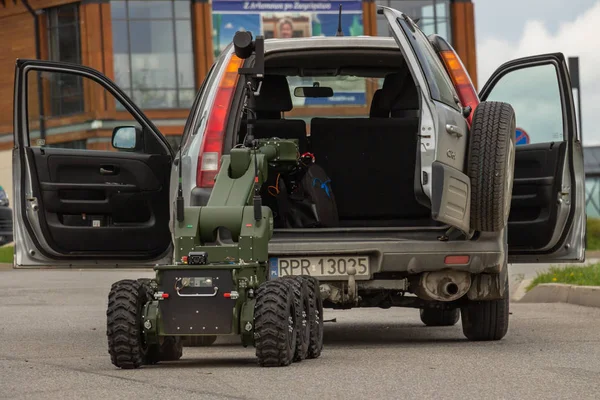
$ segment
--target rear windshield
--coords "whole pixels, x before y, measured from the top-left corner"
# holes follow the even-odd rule
[[[370,107],[375,90],[380,89],[383,83],[383,78],[360,77],[354,76],[339,76],[333,77],[329,76],[313,77],[288,76],[287,80],[293,105],[293,109],[288,117],[305,120],[308,125],[313,117],[347,118],[369,117]],[[317,85],[322,88],[331,88],[334,96],[326,97],[302,97],[295,94],[296,88],[311,87]]]
[[[307,109],[316,107],[322,109],[325,105],[332,116],[343,116],[345,108],[350,107],[365,109],[370,104],[374,90],[381,88],[384,79],[376,78],[370,78],[351,76],[342,76],[332,77],[328,76],[318,77],[308,77],[288,76],[287,79],[294,108],[300,108]],[[333,97],[301,97],[295,96],[295,89],[298,87],[311,87],[315,85],[332,88],[333,93]],[[365,115],[368,116],[368,110]]]

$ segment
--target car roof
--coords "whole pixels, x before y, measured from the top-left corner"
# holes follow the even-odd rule
[[[307,49],[332,48],[346,48],[350,47],[357,48],[371,48],[394,49],[399,49],[395,39],[391,37],[366,36],[331,37],[317,36],[310,37],[278,39],[267,39],[264,41],[265,53],[276,51],[281,51]]]

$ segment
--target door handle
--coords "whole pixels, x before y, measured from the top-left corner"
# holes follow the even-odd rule
[[[446,130],[449,134],[457,136],[459,138],[463,136],[463,133],[461,129],[457,126],[449,124],[446,125]]]
[[[110,165],[100,166],[100,174],[105,175],[113,175],[117,174],[118,170],[115,166]]]

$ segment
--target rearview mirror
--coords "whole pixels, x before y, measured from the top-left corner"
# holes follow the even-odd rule
[[[121,150],[132,151],[141,148],[142,140],[142,130],[136,127],[132,126],[120,126],[114,128],[112,135],[112,146],[117,149]]]
[[[314,87],[296,87],[294,91],[294,97],[312,97],[317,98],[332,97],[334,94],[332,88],[328,87],[323,87],[318,86]]]

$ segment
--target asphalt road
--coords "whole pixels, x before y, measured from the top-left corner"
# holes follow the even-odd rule
[[[128,277],[152,276],[138,271],[6,271],[0,271],[0,397],[14,399],[110,399],[114,398],[157,399],[324,399],[472,398],[484,399],[598,399],[600,392],[600,310],[569,305],[513,304],[510,331],[504,340],[492,343],[470,343],[465,340],[459,324],[448,328],[426,328],[421,323],[416,309],[327,311],[325,318],[336,317],[338,322],[326,324],[324,351],[321,358],[294,364],[290,367],[268,369],[256,367],[253,349],[222,341],[209,348],[184,348],[184,357],[180,362],[153,366],[132,371],[118,370],[111,365],[106,347],[105,326],[106,295],[111,282]]]

